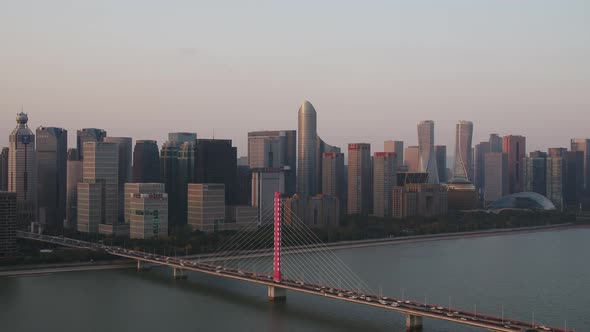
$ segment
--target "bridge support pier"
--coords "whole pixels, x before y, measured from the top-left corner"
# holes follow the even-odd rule
[[[268,293],[267,293],[269,301],[278,302],[286,301],[286,289],[280,287],[272,286],[268,286]]]
[[[137,271],[139,272],[144,271],[148,271],[150,269],[149,266],[146,265],[146,262],[141,260],[137,260]]]
[[[173,278],[176,280],[186,280],[188,277],[185,270],[183,269],[177,268],[173,268]]]
[[[411,332],[418,331],[422,331],[423,325],[422,320],[422,316],[418,316],[407,314],[406,317],[406,331]]]

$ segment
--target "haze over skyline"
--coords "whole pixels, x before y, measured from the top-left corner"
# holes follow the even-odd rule
[[[87,3],[72,1],[22,1],[5,4],[0,15],[0,39],[4,48],[0,55],[0,116],[0,145],[8,146],[8,134],[16,125],[14,119],[23,104],[33,130],[40,125],[61,127],[69,130],[69,146],[74,147],[76,129],[91,127],[106,129],[109,136],[128,136],[137,139],[156,139],[161,146],[168,132],[183,131],[197,132],[200,138],[231,138],[240,155],[246,155],[247,131],[270,129],[297,129],[297,108],[308,99],[317,111],[318,134],[327,142],[345,149],[347,143],[371,142],[373,152],[382,151],[384,139],[404,140],[406,146],[417,144],[417,123],[422,120],[435,120],[435,143],[447,145],[454,152],[455,124],[460,120],[474,121],[473,145],[488,138],[489,133],[526,135],[528,151],[556,146],[569,147],[569,138],[589,136],[590,104],[590,7],[589,1],[485,1],[452,0],[443,8],[434,1],[303,2],[291,3],[259,2],[253,5],[238,1],[228,4],[177,1],[175,5],[146,1],[106,1]]]

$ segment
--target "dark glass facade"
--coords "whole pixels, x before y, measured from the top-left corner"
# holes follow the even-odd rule
[[[85,128],[77,131],[77,142],[78,160],[83,160],[83,147],[85,142],[102,142],[107,135],[107,133],[105,130],[94,128]]]
[[[49,127],[39,127],[36,131],[37,165],[38,182],[37,187],[38,211],[38,219],[42,223],[52,227],[62,227],[66,216],[66,184],[67,180],[66,176],[67,164],[67,131],[61,128]]]
[[[237,148],[232,146],[232,140],[214,139],[197,139],[197,155],[196,160],[197,166],[196,171],[197,183],[221,183],[225,184],[225,200],[227,205],[235,205],[237,201]]]
[[[159,149],[156,141],[150,140],[138,140],[135,145],[133,156],[132,183],[160,183],[160,160]]]

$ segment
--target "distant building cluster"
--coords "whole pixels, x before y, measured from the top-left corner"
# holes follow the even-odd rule
[[[383,151],[371,152],[370,144],[361,142],[348,144],[346,153],[322,140],[317,131],[317,111],[307,100],[299,108],[297,129],[248,132],[248,155],[240,158],[230,139],[199,139],[196,133],[174,131],[163,144],[147,139],[134,141],[129,137],[110,137],[104,129],[88,128],[77,130],[75,147],[68,149],[67,129],[39,126],[34,133],[28,126],[28,115],[22,112],[17,115],[15,129],[9,134],[9,146],[0,150],[0,256],[11,255],[15,249],[15,230],[29,226],[56,229],[65,228],[87,233],[144,239],[166,237],[171,229],[187,226],[196,231],[209,232],[239,229],[255,223],[269,222],[272,218],[274,192],[282,193],[285,208],[293,212],[291,216],[312,227],[337,226],[345,215],[371,216],[387,218],[428,217],[444,214],[448,211],[502,206],[501,202],[542,201],[534,193],[548,200],[537,206],[553,206],[558,210],[587,208],[590,204],[590,139],[572,139],[569,149],[560,147],[527,153],[525,136],[491,134],[488,140],[472,145],[474,126],[471,121],[459,121],[456,126],[454,163],[447,168],[447,146],[435,144],[435,123],[428,119],[417,124],[417,145],[410,145],[398,140],[384,141]]]

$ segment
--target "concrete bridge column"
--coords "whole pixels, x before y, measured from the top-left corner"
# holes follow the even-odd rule
[[[406,331],[411,332],[418,331],[422,331],[423,325],[422,320],[422,316],[418,316],[407,314],[406,317]]]
[[[147,271],[149,270],[149,266],[147,266],[145,261],[139,260],[137,260],[137,271],[139,272],[143,271]]]
[[[286,299],[286,289],[280,287],[272,286],[268,286],[268,299],[271,301],[278,302],[285,301]]]
[[[187,275],[185,270],[183,269],[177,268],[173,268],[173,278],[176,280],[185,280],[187,279]]]

